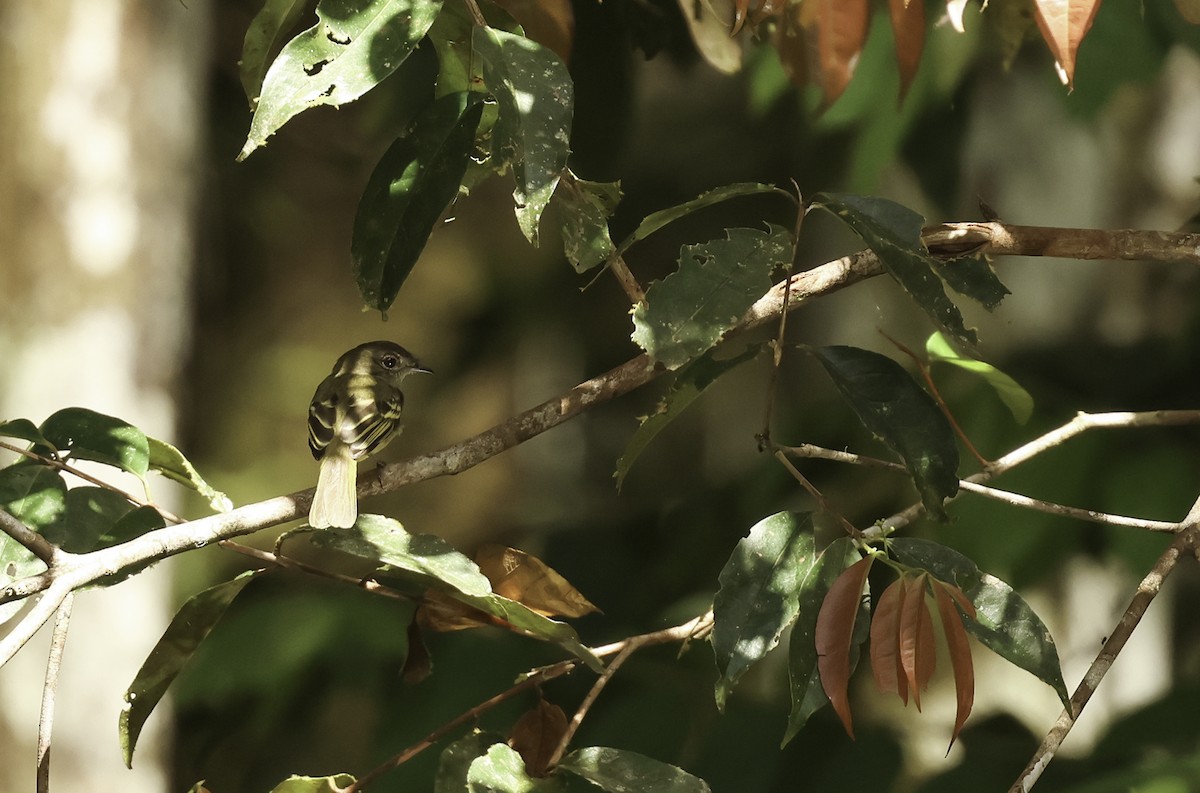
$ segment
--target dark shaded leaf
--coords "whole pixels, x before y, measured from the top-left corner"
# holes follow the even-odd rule
[[[131,767],[136,742],[144,723],[176,677],[231,603],[247,584],[263,571],[246,571],[234,579],[211,587],[193,596],[183,604],[145,661],[125,694],[125,704],[119,716],[119,737],[126,767]]]
[[[505,743],[502,735],[475,731],[448,745],[441,753],[434,786],[434,793],[462,793],[467,788],[467,775],[472,763],[477,759],[484,756],[492,745]]]
[[[568,720],[562,709],[544,699],[540,699],[537,706],[523,714],[513,726],[508,743],[521,757],[529,774],[535,777],[544,777],[549,769],[549,762],[568,727]]]
[[[900,456],[913,479],[927,511],[935,518],[945,520],[944,500],[957,494],[959,486],[957,473],[959,454],[953,430],[936,403],[896,361],[878,353],[848,346],[832,346],[812,350],[830,374],[838,389],[867,428]]]
[[[961,313],[958,308],[946,295],[941,281],[935,271],[936,261],[925,248],[920,236],[925,218],[906,207],[886,199],[842,194],[821,193],[814,198],[813,204],[832,212],[855,231],[878,256],[889,273],[939,327],[961,342],[974,346],[977,340],[975,332],[965,327]]]
[[[441,0],[374,0],[364,3],[357,0],[321,0],[315,8],[319,21],[286,44],[267,71],[247,139],[237,159],[244,159],[294,116],[309,108],[325,105],[337,107],[359,98],[396,70],[424,36],[441,8]]]
[[[541,216],[567,164],[574,99],[573,83],[565,65],[553,52],[524,37],[489,27],[477,26],[473,31],[472,48],[481,59],[485,85],[498,104],[498,116],[492,131],[494,167],[512,166],[516,184],[514,195],[518,222],[526,238],[536,247]]]
[[[32,444],[53,447],[32,422],[26,419],[19,418],[10,421],[0,422],[0,436],[15,438],[27,441]]]
[[[1029,672],[1053,688],[1068,709],[1070,698],[1063,677],[1055,643],[1047,628],[1023,599],[1003,581],[983,572],[967,557],[941,544],[918,538],[895,538],[889,546],[894,558],[903,564],[925,570],[945,582],[959,587],[976,609],[976,618],[966,623],[967,630],[988,648],[1015,665]]]
[[[119,520],[133,510],[133,506],[122,496],[105,488],[90,486],[79,486],[67,491],[65,499],[66,510],[61,519],[46,527],[42,532],[46,539],[71,553],[85,553],[95,549],[101,537],[112,530]]]
[[[848,694],[849,678],[852,670],[851,649],[855,644],[856,627],[865,590],[867,575],[874,560],[874,556],[868,556],[855,563],[841,573],[831,586],[823,602],[816,622],[815,641],[818,668],[825,693],[850,737],[854,737]]]
[[[655,412],[643,419],[618,461],[614,475],[618,489],[634,463],[655,437],[697,400],[708,387],[727,372],[758,355],[763,349],[763,344],[755,344],[732,358],[717,360],[710,351],[678,371],[670,389],[656,407]]]
[[[575,23],[573,9],[569,0],[498,0],[497,5],[510,14],[520,25],[527,37],[552,51],[565,63],[569,63],[574,41]]]
[[[635,243],[644,239],[673,222],[699,210],[730,199],[745,196],[774,193],[790,196],[774,186],[760,183],[735,183],[710,190],[682,204],[657,211],[646,216],[634,231],[619,245],[619,251],[623,253]]]
[[[974,299],[990,311],[998,307],[1004,298],[1012,292],[999,280],[986,256],[979,254],[945,261],[936,258],[932,259],[934,268],[940,277],[953,289],[960,294]]]
[[[382,312],[390,307],[403,283],[415,265],[438,219],[456,197],[471,154],[483,107],[483,96],[473,93],[455,93],[436,99],[414,119],[407,132],[393,143],[378,164],[370,177],[356,213],[351,246],[355,275],[360,292],[367,305]]]
[[[634,791],[653,791],[657,793],[707,793],[710,789],[707,783],[679,768],[636,753],[618,749],[602,747],[587,747],[572,752],[565,756],[558,767],[562,771],[581,777],[607,793],[630,793]]]
[[[214,512],[225,512],[231,510],[233,506],[232,502],[224,493],[213,488],[203,478],[187,458],[175,447],[170,444],[148,436],[149,468],[186,487],[190,488],[204,498]]]
[[[802,585],[799,600],[799,613],[793,627],[789,647],[789,671],[792,705],[787,728],[782,742],[785,746],[799,731],[815,711],[829,703],[822,685],[817,663],[816,626],[821,606],[831,586],[841,573],[861,558],[851,539],[843,537],[836,540],[823,551]],[[860,612],[856,624],[866,627],[868,621],[864,612]],[[851,673],[857,659],[851,654]],[[856,645],[861,641],[856,637],[854,641]]]
[[[742,674],[775,647],[783,630],[795,620],[799,609],[799,596],[802,585],[817,562],[811,513],[780,512],[763,519],[754,525],[747,536],[739,541],[719,577],[720,587],[713,604],[714,626],[710,637],[720,675],[715,688],[716,703],[719,710],[724,710],[726,698]]]
[[[794,242],[788,229],[771,225],[768,232],[744,228],[726,229],[727,238],[682,247],[677,271],[650,286],[645,300],[635,308],[633,341],[670,369],[676,369],[713,347],[771,285],[770,274],[776,268],[785,266],[792,260]]]
[[[141,477],[147,473],[149,461],[148,441],[141,430],[119,419],[82,408],[67,408],[52,414],[40,427],[41,434],[60,452],[69,452],[75,459],[87,459],[117,467]]]

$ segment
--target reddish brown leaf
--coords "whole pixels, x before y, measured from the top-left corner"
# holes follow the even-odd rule
[[[958,587],[933,579],[933,587],[946,640],[955,680],[957,707],[955,724],[949,746],[953,745],[973,707],[974,686],[973,663],[965,627],[959,612],[955,607],[955,601],[968,615],[975,616],[974,607]]]
[[[923,573],[906,586],[901,607],[899,645],[900,662],[917,710],[921,708],[920,693],[927,686],[935,667],[936,659],[931,617],[925,601],[925,588],[928,575]]]
[[[850,671],[850,655],[855,625],[868,572],[874,557],[868,556],[847,568],[831,585],[818,614],[815,631],[815,643],[818,669],[823,688],[850,737],[854,737],[848,694],[848,686]]]
[[[506,11],[522,26],[528,38],[546,47],[556,53],[565,63],[569,63],[573,44],[575,20],[570,0],[496,0],[497,4]]]
[[[870,653],[873,676],[881,693],[896,693],[906,705],[908,694],[907,681],[901,670],[899,654],[899,637],[900,613],[905,587],[905,579],[901,577],[887,588],[874,605],[870,635]]]
[[[809,45],[814,40],[816,13],[816,4],[808,2],[800,3],[789,2],[784,5],[776,30],[774,43],[782,64],[791,82],[798,87],[803,87],[806,83],[809,73],[817,71],[811,61],[816,56]]]
[[[431,589],[426,591],[416,613],[416,621],[423,630],[444,632],[475,628],[487,625],[495,625],[500,622],[489,615],[465,605],[436,590]]]
[[[1095,15],[1100,5],[1100,0],[1034,0],[1036,20],[1043,37],[1055,58],[1060,70],[1060,80],[1072,89],[1078,48],[1091,27]]]
[[[521,716],[513,727],[507,744],[522,757],[527,772],[534,777],[544,777],[549,770],[549,762],[567,728],[568,720],[561,708],[544,700],[539,701],[538,705]]]
[[[900,78],[900,99],[903,100],[916,74],[923,50],[925,31],[925,13],[923,0],[889,0],[889,7],[895,43],[895,49]]]
[[[831,105],[844,91],[852,77],[867,36],[869,17],[869,0],[806,0],[805,4],[814,3],[816,7],[817,42],[819,71],[818,79],[824,95],[824,105]]]
[[[475,562],[491,583],[494,592],[501,596],[521,603],[544,616],[580,617],[599,610],[562,576],[539,559],[520,550],[499,545],[488,544],[481,547],[475,555]]]

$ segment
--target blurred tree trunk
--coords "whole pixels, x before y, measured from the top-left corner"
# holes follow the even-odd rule
[[[121,417],[162,438],[175,437],[174,391],[191,324],[187,298],[192,256],[198,118],[210,9],[204,0],[3,0],[0,4],[0,69],[10,77],[0,112],[0,362],[0,418],[26,417],[38,423],[60,406],[79,405]],[[132,773],[122,766],[116,730],[122,695],[169,617],[169,580],[163,566],[113,589],[84,592],[76,601],[59,684],[51,768],[52,789],[63,791],[103,790],[150,791],[165,789],[163,719],[152,719]],[[34,790],[36,731],[49,630],[45,629],[0,674],[0,790]]]

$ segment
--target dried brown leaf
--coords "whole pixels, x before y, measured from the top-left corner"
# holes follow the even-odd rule
[[[848,686],[850,671],[850,656],[855,624],[868,573],[874,557],[868,556],[846,569],[831,585],[819,611],[815,631],[815,641],[819,673],[824,690],[850,737],[854,737],[848,694]]]
[[[905,589],[905,579],[901,577],[887,588],[874,605],[870,635],[870,653],[873,676],[881,693],[896,693],[907,705],[908,694],[907,681],[901,671],[899,652],[900,611]]]
[[[920,711],[920,692],[926,688],[935,668],[936,658],[931,616],[925,600],[927,574],[922,573],[909,583],[904,591],[900,620],[899,648],[901,664],[914,702]]]
[[[824,105],[829,106],[843,93],[850,81],[865,43],[868,30],[869,14],[869,0],[806,0],[805,5],[812,3],[816,6],[817,43],[819,72],[817,78],[824,95]]]
[[[549,763],[567,728],[568,720],[561,708],[542,699],[537,706],[523,714],[513,726],[507,744],[522,757],[527,772],[534,777],[544,777],[549,770]]]
[[[539,559],[520,550],[500,545],[488,544],[481,547],[475,555],[475,562],[491,583],[494,592],[501,596],[521,603],[544,616],[580,617],[599,610],[562,576]]]
[[[957,706],[955,723],[949,746],[953,745],[973,707],[974,687],[973,662],[964,623],[955,603],[967,614],[973,616],[976,610],[962,591],[956,586],[932,579],[933,587],[946,640],[955,680]]]
[[[923,51],[925,36],[925,14],[924,3],[919,0],[889,0],[889,8],[895,43],[896,56],[900,79],[900,98],[902,102],[916,74]]]

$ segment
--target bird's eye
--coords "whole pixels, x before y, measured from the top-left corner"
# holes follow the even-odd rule
[[[387,355],[382,358],[381,362],[384,368],[389,369],[395,369],[398,364],[398,357],[391,355]]]

